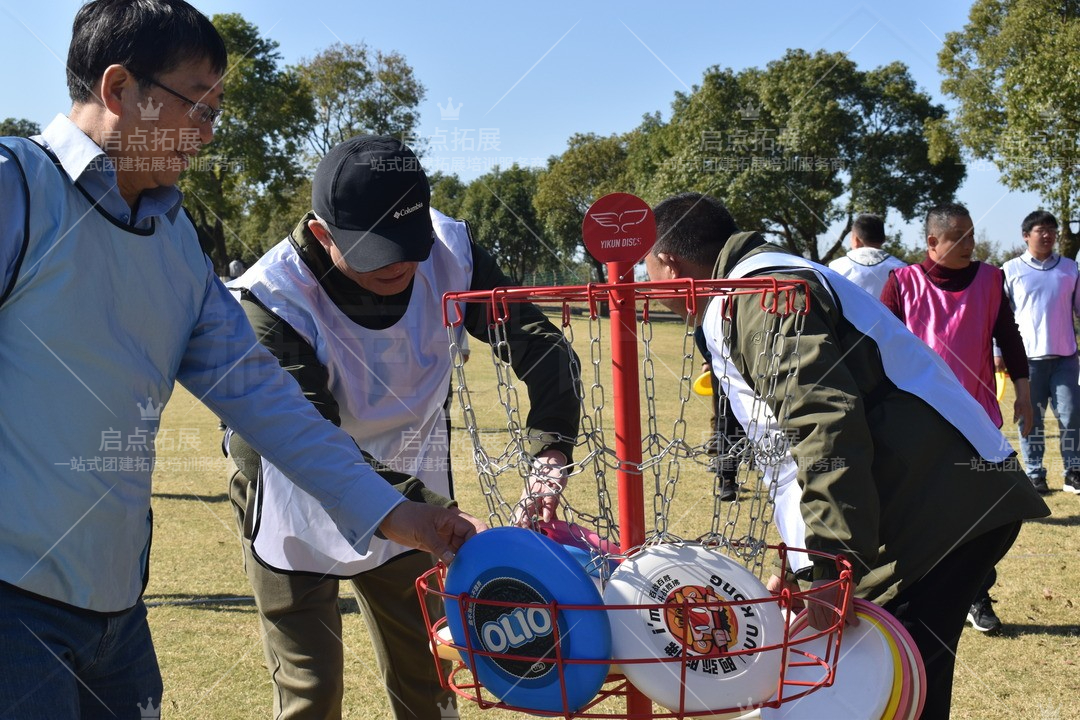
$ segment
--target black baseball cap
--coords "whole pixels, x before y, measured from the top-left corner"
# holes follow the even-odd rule
[[[312,207],[316,214],[328,225],[334,241],[349,267],[358,272],[370,272],[397,262],[420,262],[430,257],[434,232],[430,217],[430,185],[416,155],[401,140],[387,136],[361,135],[348,139],[332,148],[317,165],[312,188]]]

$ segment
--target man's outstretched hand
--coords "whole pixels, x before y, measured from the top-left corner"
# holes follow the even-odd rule
[[[463,543],[477,533],[488,528],[483,522],[463,512],[458,508],[448,508],[411,501],[406,501],[399,504],[385,517],[380,525],[380,530],[386,538],[397,543],[429,552],[447,564],[451,562]]]
[[[515,506],[511,518],[511,523],[519,527],[528,527],[537,522],[547,523],[556,520],[556,510],[567,481],[567,457],[561,451],[549,449],[538,454],[533,461],[531,475],[519,501]]]

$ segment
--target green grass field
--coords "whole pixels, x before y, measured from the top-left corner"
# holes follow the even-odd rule
[[[164,415],[154,489],[155,528],[150,581],[145,595],[165,684],[163,718],[262,718],[270,715],[271,697],[254,606],[242,567],[238,535],[227,493],[227,462],[221,455],[217,419],[189,394],[178,388]],[[1012,551],[999,566],[999,581],[993,592],[1005,631],[993,639],[967,629],[960,645],[953,705],[953,718],[1029,718],[1057,720],[1073,716],[1080,689],[1080,497],[1062,492],[1056,436],[1048,447],[1052,517],[1026,525]],[[343,592],[345,659],[345,717],[375,719],[391,717],[376,675],[366,629],[354,602]],[[708,476],[701,464],[685,463],[667,514],[672,531],[689,538],[707,530],[712,518]],[[682,326],[672,323],[653,323],[652,347],[655,357],[657,416],[670,427],[679,405],[676,377],[681,373]],[[475,341],[468,377],[479,426],[495,431],[505,427],[494,388],[493,370]],[[452,444],[457,492],[464,508],[477,514],[485,514],[459,409],[454,408]],[[699,444],[709,413],[707,399],[691,395],[684,408],[687,440]],[[500,710],[480,711],[474,704],[462,703],[462,717],[519,717]],[[595,490],[577,478],[570,502],[587,504]],[[587,329],[581,327],[574,344],[585,360]],[[646,507],[651,509],[655,483],[649,478],[645,487]],[[1057,432],[1051,417],[1047,433]],[[606,403],[611,401],[610,387],[605,387]]]

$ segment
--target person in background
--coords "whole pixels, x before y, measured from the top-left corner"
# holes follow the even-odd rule
[[[736,446],[744,435],[741,427],[736,420],[730,410],[730,401],[722,396],[720,381],[712,371],[712,358],[706,343],[701,325],[695,329],[694,338],[696,347],[703,356],[701,373],[708,372],[712,391],[709,399],[711,408],[709,439],[704,444],[706,454],[711,457],[706,468],[721,480],[719,499],[723,501],[733,501],[739,496],[738,471],[740,460],[736,455],[737,451]]]
[[[905,263],[882,249],[886,237],[882,218],[872,214],[860,214],[854,219],[850,235],[851,250],[844,256],[829,263],[828,267],[861,287],[876,298],[880,297],[881,292],[890,271],[906,266]]]
[[[242,261],[238,257],[229,263],[228,268],[228,274],[230,279],[235,279],[241,276],[246,271],[246,267]]]
[[[957,204],[944,204],[931,209],[926,216],[927,257],[919,264],[908,266],[891,272],[880,299],[911,331],[942,357],[963,385],[980,404],[997,428],[1003,425],[994,376],[994,346],[1000,349],[1015,387],[1014,420],[1020,422],[1022,428],[1030,428],[1033,416],[1030,398],[1027,361],[1022,340],[1004,290],[1004,275],[1000,269],[971,259],[974,248],[974,227],[967,209]],[[976,630],[989,634],[1000,632],[1001,623],[993,608],[989,591],[997,579],[993,568],[968,612],[968,620]]]
[[[1047,406],[1053,410],[1060,428],[1059,444],[1063,466],[1063,490],[1080,495],[1080,384],[1080,369],[1073,318],[1080,317],[1080,275],[1075,261],[1053,252],[1058,233],[1058,221],[1051,213],[1037,209],[1024,218],[1020,229],[1027,248],[1023,255],[1004,263],[1005,293],[1014,311],[1027,355],[1032,404],[1034,411],[1032,422],[1021,430],[1020,445],[1028,478],[1041,493],[1050,492],[1043,463],[1045,440],[1043,420]]]

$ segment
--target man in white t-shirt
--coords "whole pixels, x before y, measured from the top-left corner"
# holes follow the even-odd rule
[[[851,250],[844,256],[829,263],[829,268],[839,273],[859,286],[878,299],[890,271],[904,267],[905,263],[881,248],[886,239],[883,220],[880,216],[869,214],[860,214],[854,219],[850,236]]]
[[[1077,446],[1080,423],[1080,385],[1077,380],[1080,370],[1073,316],[1080,317],[1080,283],[1077,262],[1053,252],[1058,232],[1058,221],[1051,213],[1038,209],[1024,218],[1021,229],[1027,250],[1024,254],[1005,263],[1005,290],[1012,305],[1028,356],[1031,402],[1035,409],[1031,432],[1019,440],[1027,475],[1040,492],[1049,492],[1043,460],[1045,445],[1043,418],[1047,406],[1051,407],[1060,425],[1060,448],[1064,471],[1063,490],[1080,495],[1080,450]]]

